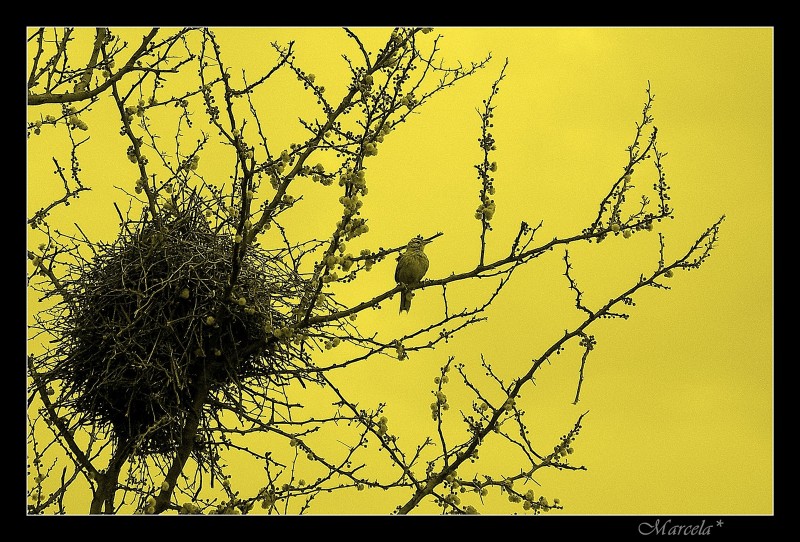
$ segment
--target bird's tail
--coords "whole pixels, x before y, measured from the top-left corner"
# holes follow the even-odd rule
[[[402,313],[404,311],[408,312],[410,310],[411,302],[413,296],[413,292],[401,291],[400,304],[400,308],[399,313]]]

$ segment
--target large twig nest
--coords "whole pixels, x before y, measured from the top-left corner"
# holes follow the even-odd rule
[[[45,377],[48,382],[57,382],[61,389],[57,406],[72,413],[73,422],[111,429],[118,442],[136,443],[136,455],[171,453],[180,445],[182,425],[192,408],[192,399],[202,378],[206,380],[212,392],[256,378],[261,386],[276,382],[282,370],[303,365],[303,353],[290,342],[276,340],[272,330],[280,329],[309,290],[309,285],[286,257],[286,251],[272,251],[251,247],[241,264],[241,269],[231,295],[225,295],[231,276],[233,239],[212,230],[197,204],[177,214],[165,215],[160,228],[151,219],[128,223],[114,243],[94,246],[95,254],[64,284],[70,308],[60,312],[58,350]],[[222,405],[207,402],[201,416],[207,416]]]

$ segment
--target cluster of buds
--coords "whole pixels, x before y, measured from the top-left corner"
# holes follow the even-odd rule
[[[635,231],[653,231],[653,226],[652,219],[632,227],[626,227],[617,220],[615,218],[610,224],[609,228],[614,235],[618,235],[621,233],[624,238],[627,239],[631,237]],[[606,234],[604,233],[597,237],[599,241],[605,238]]]
[[[326,284],[333,282],[336,282],[339,278],[338,273],[335,271],[329,271],[323,275],[322,280],[323,283]]]
[[[540,511],[549,511],[552,507],[546,497],[540,496],[537,501],[534,502],[528,501],[525,502],[528,503],[528,509],[532,508],[536,509]],[[560,501],[558,499],[554,499],[554,505],[558,505]],[[526,508],[524,503],[522,508]]]
[[[249,511],[253,508],[253,503],[246,503],[237,498],[233,498],[230,502],[224,502],[218,505],[214,513],[216,514],[229,515],[240,515]]]
[[[460,484],[457,477],[457,472],[454,471],[447,474],[444,479],[446,484],[452,486],[455,490]]]
[[[533,510],[537,512],[550,510],[553,506],[557,506],[560,504],[560,500],[555,498],[552,507],[547,498],[543,496],[535,497],[532,489],[529,489],[521,498],[517,497],[513,502],[522,502],[522,506],[524,510]]]
[[[179,508],[178,513],[182,515],[193,514],[201,514],[200,506],[192,502],[188,502],[181,505],[180,510]]]
[[[85,131],[88,130],[88,126],[84,120],[80,119],[77,114],[72,114],[67,117],[67,122],[69,126]]]
[[[182,164],[181,168],[185,171],[193,171],[197,170],[200,158],[199,154],[194,154],[187,160]]]
[[[341,339],[337,338],[339,337],[335,337],[325,342],[324,347],[327,351],[334,348],[341,344]]]
[[[33,131],[35,135],[39,135],[41,132],[42,120],[38,120],[33,123]]]
[[[125,113],[126,119],[129,123],[132,120],[134,116],[143,117],[145,110],[145,101],[140,99],[135,107],[133,106],[126,106],[124,111]]]
[[[486,132],[485,135],[480,138],[479,141],[481,148],[487,151],[494,151],[497,149],[496,142],[491,133]],[[496,164],[495,167],[496,170]]]
[[[360,169],[355,172],[352,169],[348,168],[341,174],[339,181],[339,186],[349,185],[354,187],[356,192],[359,192],[365,196],[368,192],[366,185],[366,173],[364,169]]]
[[[616,234],[620,232],[620,230],[622,230],[622,234],[625,239],[630,238],[632,235],[632,230],[629,228],[622,229],[622,227],[619,223],[615,222],[611,225],[611,230]]]
[[[139,194],[147,187],[147,179],[143,177],[139,177],[136,182],[135,185],[135,191],[138,195]]]
[[[484,196],[481,205],[476,209],[475,216],[476,219],[488,222],[491,221],[495,212],[495,204],[494,200]]]
[[[440,410],[449,410],[449,403],[447,402],[447,398],[443,391],[440,390],[435,392],[436,400],[431,403],[430,407],[432,411],[432,417],[434,420],[438,420]]]
[[[365,74],[361,81],[362,81],[363,86],[368,89],[372,86],[374,82],[374,78],[372,74]]]
[[[40,488],[34,488],[31,492],[29,497],[30,499],[31,504],[35,505],[40,503],[41,502],[43,498],[43,494]]]
[[[410,109],[414,107],[418,103],[416,99],[412,93],[408,93],[399,100],[399,104],[406,107]]]
[[[145,514],[154,514],[155,510],[156,500],[154,496],[150,495],[151,496],[148,496],[145,502],[145,506],[144,511]]]
[[[115,66],[115,62],[113,58],[111,60],[110,58],[106,64],[106,68],[102,70],[102,76],[107,79],[111,77],[112,75],[111,71]]]
[[[379,420],[378,422],[378,426],[377,431],[378,435],[382,437],[387,433],[388,429],[387,425],[388,421],[388,419],[386,416],[382,416]]]
[[[362,218],[354,218],[346,223],[344,230],[345,240],[349,240],[359,236],[368,232],[370,227],[366,223],[366,219]]]
[[[303,82],[307,85],[310,84],[314,84],[316,78],[315,74],[311,73],[305,73],[298,68],[297,71],[297,79],[302,82]]]
[[[311,177],[313,182],[317,182],[325,186],[329,186],[333,184],[333,175],[329,174],[325,174],[324,166],[320,162],[310,169]]]
[[[363,249],[359,252],[361,256],[366,258],[364,262],[364,271],[370,271],[375,261],[370,257],[372,253],[369,249]]]
[[[393,129],[391,125],[386,121],[381,128],[376,136],[376,141],[383,142],[383,138],[390,133]]]
[[[363,205],[363,201],[359,199],[357,194],[350,196],[341,196],[339,199],[339,203],[343,205],[346,213],[351,215],[356,213]]]
[[[559,456],[564,457],[568,455],[568,454],[572,454],[574,450],[571,445],[571,440],[568,436],[559,444],[554,447],[554,454],[557,458]]]
[[[209,124],[219,121],[220,111],[219,107],[212,104],[215,100],[209,89],[208,91],[204,90],[204,99],[206,106],[206,112],[209,118]]]
[[[269,322],[265,326],[265,331],[272,334],[275,338],[280,339],[287,341],[291,340],[295,334],[295,330],[293,328],[286,326],[282,326],[278,328],[274,328]]]
[[[596,338],[592,335],[582,335],[579,345],[589,350],[593,350],[593,349],[596,344]]]
[[[280,176],[285,170],[288,165],[290,165],[292,158],[287,150],[283,150],[278,160],[268,164],[266,170],[270,177],[270,182],[274,190],[278,188],[280,181]]]
[[[238,217],[239,211],[235,206],[231,205],[227,205],[223,203],[221,207],[222,212],[230,219],[234,220]]]
[[[374,156],[378,154],[378,149],[376,144],[372,142],[366,142],[363,147],[364,151],[364,155],[365,157]]]
[[[267,490],[265,487],[261,492],[261,509],[267,509],[271,507],[277,501],[277,497],[274,490]]]
[[[400,341],[396,340],[393,343],[399,361],[400,360],[404,360],[408,358],[408,356],[404,347]]]
[[[353,264],[352,254],[348,254],[344,256],[333,254],[326,256],[324,261],[326,265],[330,270],[337,266],[342,270],[346,272],[349,271]]]
[[[44,124],[51,124],[55,125],[57,119],[52,115],[46,115],[43,120],[37,120],[33,122],[31,126],[35,135],[39,135],[41,132],[41,126]]]
[[[136,153],[135,147],[133,145],[129,145],[127,149],[127,156],[130,162],[135,163],[137,163],[138,159]]]

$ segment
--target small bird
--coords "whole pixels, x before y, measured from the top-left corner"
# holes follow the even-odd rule
[[[416,284],[420,282],[429,268],[429,260],[424,251],[424,246],[431,241],[425,241],[420,234],[410,240],[404,253],[397,257],[397,265],[395,273],[395,281],[403,286]],[[401,291],[400,312],[410,310],[411,300],[414,292],[406,291],[405,288]]]

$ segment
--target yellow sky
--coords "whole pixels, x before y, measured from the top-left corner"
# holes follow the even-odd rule
[[[583,412],[588,411],[571,462],[587,466],[586,472],[542,472],[536,491],[561,500],[567,514],[770,514],[773,510],[773,264],[773,31],[769,28],[440,28],[442,58],[467,62],[492,54],[493,62],[484,70],[434,98],[381,145],[379,155],[367,161],[369,191],[362,214],[369,219],[370,232],[351,249],[398,246],[417,234],[445,233],[426,249],[432,263],[427,278],[440,278],[476,265],[480,227],[473,215],[478,204],[479,118],[476,112],[507,57],[509,64],[495,103],[497,211],[489,237],[488,258],[504,256],[521,220],[542,225],[538,241],[577,234],[596,217],[597,204],[621,173],[649,85],[655,97],[653,111],[676,218],[657,227],[666,237],[666,258],[678,259],[704,230],[725,214],[718,248],[698,271],[675,273],[670,291],[650,290],[638,294],[629,320],[601,321],[592,331],[599,343],[588,360],[580,403],[573,405],[581,352],[573,346],[539,372],[536,386],[522,389],[531,427],[546,452]],[[411,444],[436,430],[428,407],[438,368],[450,355],[479,375],[481,354],[508,378],[519,374],[580,317],[563,273],[563,249],[520,269],[487,314],[490,318],[432,352],[418,353],[405,363],[383,358],[342,375],[339,384],[373,407],[385,401],[392,431]],[[68,230],[76,220],[91,238],[112,239],[119,224],[111,201],[126,201],[113,185],[132,188],[137,172],[125,158],[126,146],[112,109],[100,104],[85,116],[91,138],[82,157],[83,177],[93,190],[54,214],[52,222]],[[345,91],[343,52],[356,60],[358,52],[339,28],[226,28],[215,30],[232,73],[262,74],[276,56],[267,43],[295,40],[296,62],[323,83],[332,102]],[[586,292],[585,302],[598,306],[655,269],[659,257],[656,232],[570,248],[575,278]],[[313,102],[290,77],[283,77],[257,99],[272,144],[282,149],[300,135],[296,117],[314,115]],[[32,213],[61,188],[52,171],[52,154],[68,162],[63,134],[45,134],[28,142],[28,206]],[[442,313],[441,290],[417,291],[412,312],[398,317],[395,300],[358,320],[361,325],[387,338],[425,324]],[[312,513],[388,513],[409,495],[373,491],[316,500]],[[338,211],[334,195],[328,208],[311,205],[326,195],[315,186],[308,194],[309,204],[286,219],[287,231],[298,238],[330,236]],[[342,299],[358,302],[393,287],[394,260],[377,265],[359,286],[341,286]],[[470,283],[447,292],[455,308],[477,303],[482,289]],[[488,439],[480,455],[487,472],[506,467],[507,456],[489,451],[494,444]],[[368,46],[381,44],[388,29],[357,29]],[[518,509],[496,497],[479,510],[488,513],[511,513]],[[225,165],[205,156],[201,164],[209,174],[228,175]],[[640,188],[648,190],[654,174],[644,168]],[[256,473],[234,470],[245,488]],[[31,119],[49,113],[42,108],[30,108]],[[454,434],[460,430],[458,415],[450,416]],[[125,30],[135,44],[138,29]],[[42,240],[32,233],[29,248]],[[301,196],[306,186],[289,191]]]

